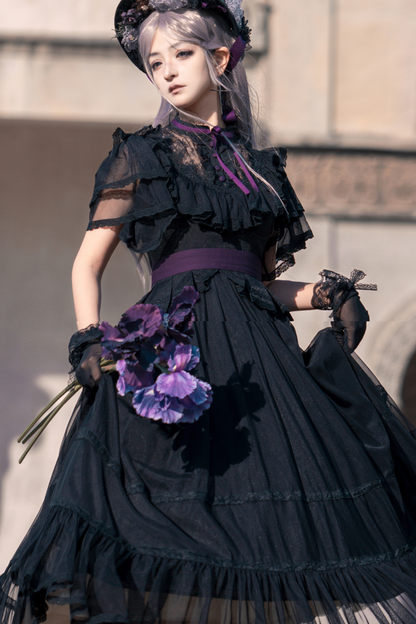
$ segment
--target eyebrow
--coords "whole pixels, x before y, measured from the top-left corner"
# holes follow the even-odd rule
[[[154,53],[150,53],[148,58],[150,59],[150,57],[155,56],[161,55],[161,53],[159,52],[152,52]],[[176,45],[183,44],[181,43],[185,44],[188,43],[185,41],[178,41]],[[170,48],[174,49],[178,49],[173,45],[171,45]],[[193,45],[191,44],[190,44],[188,45]]]

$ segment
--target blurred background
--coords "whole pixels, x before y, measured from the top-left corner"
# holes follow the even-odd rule
[[[159,99],[151,84],[125,57],[112,35],[115,0],[19,0],[18,4],[1,0],[0,59],[1,314],[0,565],[2,571],[35,515],[43,497],[72,405],[59,415],[21,467],[16,462],[23,449],[14,441],[36,414],[68,381],[67,343],[75,328],[70,285],[71,266],[85,230],[95,171],[112,146],[111,135],[118,125],[131,132],[152,121]],[[329,268],[347,275],[354,268],[362,269],[379,287],[378,293],[364,292],[361,298],[371,314],[371,323],[358,352],[409,417],[416,423],[416,47],[416,12],[413,0],[245,0],[245,8],[253,30],[253,49],[244,62],[257,95],[260,125],[273,145],[289,148],[288,173],[309,217],[315,237],[298,257],[296,266],[286,274],[288,278],[316,282],[320,269]],[[123,311],[142,297],[130,254],[120,247],[105,274],[102,318],[115,324]],[[303,348],[329,320],[325,311],[295,313],[295,325]]]

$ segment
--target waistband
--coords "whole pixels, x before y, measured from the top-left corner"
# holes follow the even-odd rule
[[[161,280],[183,272],[204,269],[218,269],[235,271],[245,273],[250,275],[261,281],[262,275],[261,261],[254,253],[232,249],[218,248],[201,248],[199,249],[191,249],[174,253],[167,257],[153,264],[152,269],[152,286],[157,282]]]

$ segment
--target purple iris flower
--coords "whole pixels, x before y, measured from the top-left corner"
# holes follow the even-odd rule
[[[186,286],[179,295],[174,298],[168,312],[164,317],[163,321],[169,337],[174,339],[181,344],[189,344],[193,333],[193,324],[195,320],[195,316],[193,310],[195,304],[199,298],[199,294],[192,286]]]
[[[201,380],[197,379],[197,386],[191,395],[185,399],[182,403],[184,410],[181,422],[186,422],[191,423],[199,419],[203,412],[211,406],[213,395],[211,385]]]
[[[197,383],[197,379],[190,374],[184,371],[181,371],[169,374],[161,374],[156,381],[156,388],[159,393],[180,399],[184,399],[188,395],[189,395],[196,389]]]
[[[138,304],[129,308],[123,315],[118,326],[121,332],[126,335],[126,343],[140,338],[152,338],[158,331],[162,329],[162,312],[157,306],[150,304]]]
[[[118,326],[114,327],[105,322],[99,326],[103,333],[102,342],[104,358],[115,360],[119,378],[117,382],[118,393],[123,397],[129,392],[133,392],[133,406],[138,415],[167,423],[186,422],[195,422],[212,403],[212,390],[209,384],[198,379],[189,372],[197,366],[200,360],[199,348],[190,344],[195,317],[193,309],[199,295],[193,287],[185,287],[179,295],[174,298],[167,314],[153,304],[138,304],[128,309],[123,315]]]
[[[118,393],[122,396],[129,392],[134,392],[141,388],[145,387],[146,388],[150,386],[154,383],[154,377],[153,372],[149,372],[142,368],[138,362],[130,359],[120,359],[116,365],[116,369],[119,373],[119,378],[117,382],[117,387]]]
[[[103,333],[102,341],[103,353],[104,357],[118,360],[126,356],[135,354],[141,348],[140,341],[146,341],[148,349],[152,349],[154,345],[160,343],[163,337],[162,312],[157,306],[149,304],[138,304],[129,308],[122,317],[118,326],[114,328],[106,322],[101,323],[100,328]]]
[[[193,393],[197,386],[197,379],[186,371],[193,369],[199,362],[199,349],[190,345],[178,345],[168,360],[169,373],[163,373],[157,379],[156,384],[156,388],[159,393],[182,399]]]
[[[133,403],[135,410],[139,415],[168,423],[177,422],[193,422],[199,419],[202,414],[212,403],[212,390],[209,384],[198,379],[189,373],[199,362],[199,348],[189,345],[177,345],[167,360],[169,372],[159,375],[154,386],[150,389],[141,390],[134,394]]]
[[[168,361],[169,370],[173,373],[184,370],[187,371],[191,370],[196,367],[200,360],[200,353],[198,347],[189,345],[179,345],[175,347]]]
[[[209,408],[212,402],[212,390],[210,384],[194,378],[196,382],[196,386],[190,395],[181,399],[158,392],[156,384],[149,388],[144,388],[134,393],[132,403],[137,414],[143,417],[155,420],[161,420],[165,423],[169,424],[176,423],[191,423],[197,421],[205,410]]]
[[[178,422],[182,419],[184,408],[178,400],[172,397],[159,394],[154,386],[140,390],[134,394],[132,404],[138,414],[143,417],[155,420],[161,420],[165,423],[170,424]]]

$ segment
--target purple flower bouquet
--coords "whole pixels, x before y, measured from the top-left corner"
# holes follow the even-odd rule
[[[168,312],[164,313],[159,307],[151,304],[137,304],[128,309],[115,328],[104,321],[100,326],[102,333],[103,358],[100,364],[104,373],[118,371],[117,391],[122,396],[133,392],[132,405],[139,416],[168,423],[194,423],[212,403],[212,387],[207,383],[200,380],[190,373],[200,361],[199,349],[191,344],[195,317],[193,309],[199,295],[193,287],[185,287],[179,295],[174,298]],[[60,410],[82,387],[77,381],[73,381],[48,404],[17,439],[24,444],[33,439],[20,459],[21,463],[49,424]]]
[[[179,295],[174,298],[168,312],[164,313],[159,307],[151,304],[137,304],[128,309],[123,315],[117,327],[113,327],[106,322],[101,323],[103,355],[106,360],[115,360],[119,377],[117,384],[117,391],[122,397],[129,392],[133,393],[132,404],[137,414],[143,417],[168,423],[190,423],[196,421],[212,403],[212,390],[209,384],[200,380],[190,373],[200,361],[199,349],[191,344],[195,317],[193,309],[199,295],[193,287],[185,287]]]

